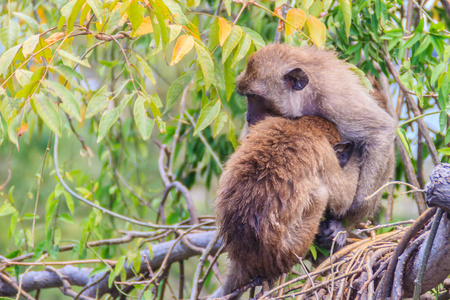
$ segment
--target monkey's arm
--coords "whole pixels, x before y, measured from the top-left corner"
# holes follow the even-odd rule
[[[385,183],[386,183],[392,173],[395,163],[395,152],[394,145],[395,129],[396,125],[392,118],[393,123],[389,124],[377,131],[370,134],[362,145],[360,151],[361,162],[360,171],[360,175],[356,195],[348,211],[344,216],[351,225],[361,221],[364,218],[373,214],[379,204],[381,194],[369,199],[365,199]],[[387,124],[391,122],[387,119]]]

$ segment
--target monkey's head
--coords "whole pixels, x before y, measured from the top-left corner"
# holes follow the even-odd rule
[[[313,98],[314,89],[310,87],[312,83],[311,77],[308,70],[311,70],[311,60],[308,56],[308,47],[305,51],[299,50],[303,48],[294,47],[283,44],[274,44],[266,46],[249,57],[246,69],[237,77],[237,91],[242,95],[246,96],[248,101],[247,118],[247,122],[252,125],[268,116],[280,116],[288,118],[295,118],[307,114],[309,110],[314,111],[314,103],[308,100]]]

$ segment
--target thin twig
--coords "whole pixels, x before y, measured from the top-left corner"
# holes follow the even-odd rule
[[[199,294],[202,287],[202,283],[200,281],[201,273],[208,256],[216,244],[220,237],[220,235],[218,231],[215,236],[211,240],[200,258],[195,273],[192,286],[193,286],[190,299],[192,300],[196,300],[197,299]]]
[[[54,161],[56,174],[58,179],[67,192],[77,199],[86,204],[104,213],[121,220],[137,225],[150,228],[159,229],[182,229],[191,228],[191,226],[175,225],[169,226],[171,225],[160,225],[149,223],[144,222],[132,219],[114,212],[98,205],[80,196],[71,189],[66,183],[62,177],[59,170],[58,165],[58,135],[55,135],[54,156]]]
[[[40,174],[39,179],[38,187],[36,196],[34,214],[33,213],[32,230],[31,245],[34,250],[34,240],[35,228],[35,224],[37,213],[39,196],[40,194],[41,184],[43,180],[43,174],[45,166],[46,159],[49,151],[50,149],[50,143],[52,139],[53,132],[51,132],[44,155]]]
[[[198,134],[203,143],[208,150],[222,172],[224,171],[224,169],[220,160],[211,147],[204,136],[201,132],[198,132]],[[193,126],[196,127],[196,123],[192,116],[186,111],[185,113],[188,118]]]

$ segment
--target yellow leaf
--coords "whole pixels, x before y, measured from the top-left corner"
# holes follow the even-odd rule
[[[290,35],[294,33],[296,29],[297,30],[300,31],[303,27],[305,23],[306,19],[306,15],[302,9],[296,8],[292,8],[287,12],[286,17],[286,22],[287,20],[286,27],[286,35]],[[293,26],[289,25],[292,24]]]
[[[147,34],[153,32],[153,27],[150,16],[148,16],[144,18],[141,24],[138,29],[137,29],[133,35],[133,37],[134,37]]]
[[[172,61],[171,59],[170,65],[176,64],[177,63],[193,48],[194,44],[194,39],[192,36],[184,34],[179,37],[175,45],[173,52]]]
[[[220,17],[219,20],[219,42],[220,46],[223,46],[224,43],[226,39],[227,39],[231,32],[231,26],[225,19]]]
[[[315,17],[311,15],[309,15],[307,21],[306,21],[309,32],[310,37],[314,44],[319,48],[323,48],[325,43],[326,35],[326,28],[324,24],[319,20]]]
[[[52,44],[57,41],[65,35],[64,32],[56,32],[46,39],[45,40],[46,43],[48,44]]]

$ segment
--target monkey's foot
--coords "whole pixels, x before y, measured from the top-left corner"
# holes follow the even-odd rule
[[[343,225],[341,221],[332,218],[328,218],[321,222],[319,227],[319,231],[315,238],[315,242],[320,246],[329,250],[331,250],[334,241],[333,251],[336,251],[340,249],[345,246],[348,235],[346,229]]]

